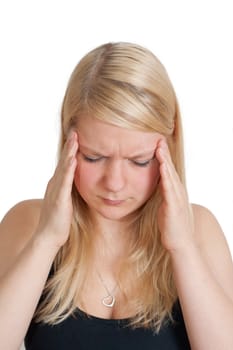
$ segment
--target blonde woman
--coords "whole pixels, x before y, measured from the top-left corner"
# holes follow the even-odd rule
[[[95,49],[83,58],[72,73],[63,102],[61,120],[61,154],[55,173],[49,183],[43,200],[29,200],[19,203],[8,212],[1,223],[0,242],[1,275],[0,284],[0,336],[1,350],[17,350],[25,337],[26,350],[101,349],[158,349],[233,350],[233,270],[231,256],[221,228],[212,214],[204,207],[189,203],[185,183],[181,119],[174,90],[164,67],[150,51],[133,43],[108,43]]]

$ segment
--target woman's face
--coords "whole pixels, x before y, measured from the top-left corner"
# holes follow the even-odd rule
[[[79,149],[77,155],[78,163],[75,175],[75,184],[78,191],[89,207],[95,218],[99,216],[112,220],[119,220],[123,219],[140,207],[147,201],[157,186],[159,178],[159,165],[155,155],[155,150],[159,141],[163,136],[157,133],[153,133],[131,130],[111,125],[98,120],[94,118],[80,118],[78,126],[78,135]]]

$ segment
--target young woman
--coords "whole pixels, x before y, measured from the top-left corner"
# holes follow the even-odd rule
[[[49,183],[43,200],[29,200],[19,203],[8,212],[1,223],[0,234],[0,323],[0,347],[5,350],[17,350],[25,337],[26,350],[101,349],[156,349],[231,350],[233,346],[233,267],[230,253],[222,231],[214,216],[204,207],[189,203],[185,183],[181,121],[176,96],[166,71],[157,58],[148,50],[133,43],[108,43],[93,50],[83,58],[72,73],[63,102],[61,120],[61,155],[54,175]]]

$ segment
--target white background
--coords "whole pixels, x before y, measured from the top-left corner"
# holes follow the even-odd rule
[[[233,172],[232,161],[233,139],[233,54],[232,50],[233,16],[230,0],[213,1],[163,0],[145,1],[127,0],[108,1],[30,0],[0,2],[0,165],[0,219],[16,203],[24,199],[42,197],[47,183],[55,168],[59,129],[59,114],[62,100],[69,75],[78,61],[86,52],[100,44],[111,41],[131,41],[147,47],[153,51],[164,64],[167,69],[179,98],[184,123],[186,166],[187,178],[190,201],[207,206],[215,215],[223,228],[231,250],[233,252],[232,224],[233,220]]]
[[[167,69],[179,98],[184,124],[186,164],[187,177],[190,200],[208,207],[216,216],[224,230],[232,250],[233,246],[232,230],[233,186],[232,152],[233,148],[233,48],[233,12],[231,8],[231,1],[150,1],[146,0],[142,1],[69,1],[15,1],[9,0],[0,3],[0,134],[0,219],[11,206],[24,199],[42,197],[48,180],[52,175],[56,162],[59,127],[59,116],[61,104],[68,78],[75,65],[86,52],[100,44],[111,41],[130,41],[138,43],[151,49],[160,59]]]

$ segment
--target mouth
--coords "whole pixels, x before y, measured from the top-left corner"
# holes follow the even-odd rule
[[[106,198],[102,198],[103,202],[108,205],[114,206],[118,206],[125,202],[125,200],[114,200]]]

